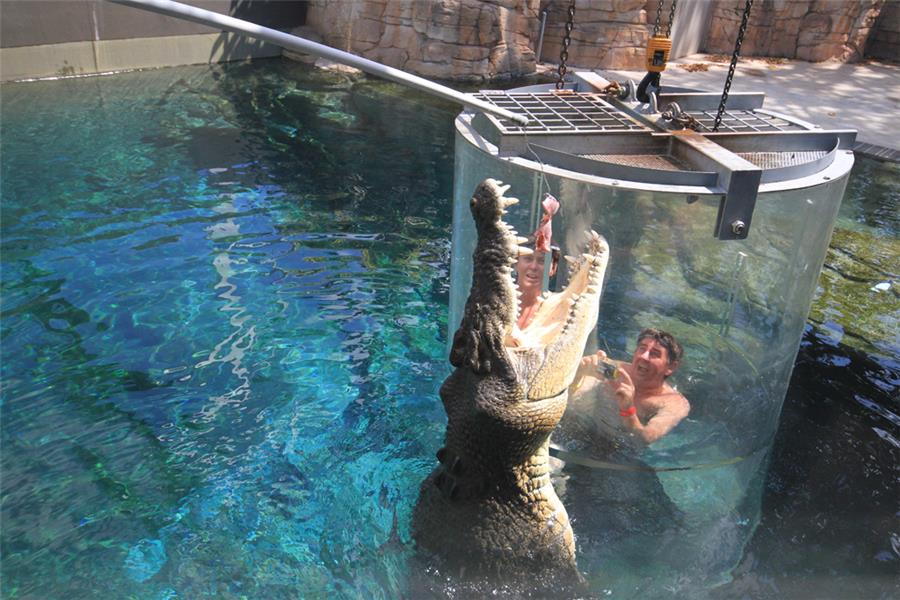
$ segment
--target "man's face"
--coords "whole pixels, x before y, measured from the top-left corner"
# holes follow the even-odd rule
[[[543,280],[544,267],[545,261],[545,252],[536,251],[528,256],[519,256],[516,267],[518,285],[520,290],[524,292],[528,291],[540,293]]]
[[[633,355],[632,365],[635,373],[635,379],[644,383],[659,384],[674,371],[673,366],[668,364],[668,350],[653,338],[645,338],[640,341]]]

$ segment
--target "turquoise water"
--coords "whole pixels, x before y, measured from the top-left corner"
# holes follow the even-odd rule
[[[451,145],[447,109],[391,85],[354,84],[344,76],[314,72],[277,61],[266,65],[172,69],[99,78],[3,86],[3,367],[3,593],[7,598],[92,597],[295,597],[300,588],[306,597],[394,597],[397,589],[414,490],[432,466],[445,421],[435,393],[448,368],[444,363]]]
[[[409,521],[419,484],[433,467],[446,420],[436,392],[448,370],[445,353],[453,158],[452,118],[458,109],[394,85],[276,61],[180,68],[84,79],[8,85],[2,87],[2,366],[2,592],[4,598],[398,598],[407,595],[411,556]],[[659,539],[651,564],[671,563],[665,574],[640,564],[655,530],[625,541],[580,534],[581,567],[592,571],[593,593],[621,597],[696,597],[711,583],[721,584],[740,556],[721,556],[722,546],[740,549],[755,524],[723,512],[717,539]],[[742,564],[734,593],[765,598],[794,539],[765,533],[788,524],[764,509],[761,534],[751,544],[756,560]],[[890,533],[877,532],[844,553],[849,581],[862,566],[879,591],[891,561]],[[866,426],[870,413],[849,414],[858,456],[878,456],[872,469],[888,477],[896,450]],[[704,478],[661,476],[667,494],[684,502],[729,490],[729,471]],[[810,333],[800,354],[812,363],[871,365],[871,361]],[[879,390],[896,385],[896,363],[880,361],[865,377],[875,382],[860,397],[880,402]],[[892,487],[880,485],[875,514],[882,529]],[[766,502],[786,506],[790,484],[775,490],[769,480]],[[892,227],[873,195],[861,194],[876,206],[858,208]],[[788,398],[785,422],[801,421]],[[573,509],[577,529],[590,517]],[[832,385],[832,404],[847,391]],[[814,517],[823,502],[802,509]],[[832,577],[846,576],[834,563]]]

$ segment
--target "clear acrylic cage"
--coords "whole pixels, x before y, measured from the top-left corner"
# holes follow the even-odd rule
[[[483,97],[532,119],[527,127],[466,111],[457,118],[449,333],[456,330],[469,290],[475,233],[468,202],[477,184],[489,176],[512,186],[507,194],[520,198],[505,219],[525,236],[540,222],[542,193],[550,191],[562,205],[553,222],[553,242],[566,254],[577,255],[587,229],[606,236],[611,250],[596,331],[584,353],[602,349],[614,358],[629,360],[639,330],[652,326],[672,333],[685,348],[685,360],[671,380],[691,402],[691,414],[665,437],[631,457],[554,435],[554,455],[565,463],[555,479],[579,541],[579,563],[597,590],[663,591],[676,573],[713,586],[737,563],[758,519],[766,461],[852,161],[853,131],[827,131],[762,108],[762,94],[748,94],[733,101],[718,132],[712,132],[714,95],[683,91],[660,95],[659,106],[671,104],[697,118],[696,131],[679,131],[628,98],[611,98],[599,92],[603,80],[584,76],[562,94],[544,85],[503,92],[483,92]],[[566,262],[561,260],[558,273],[547,285],[558,290],[566,283]],[[625,513],[636,510],[635,519],[597,519],[602,512]],[[565,488],[592,488],[578,499]]]

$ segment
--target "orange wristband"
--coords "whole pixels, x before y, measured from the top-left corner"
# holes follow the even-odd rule
[[[636,407],[633,405],[628,408],[629,409],[621,410],[619,412],[620,416],[623,417],[630,417],[635,415],[637,411]]]

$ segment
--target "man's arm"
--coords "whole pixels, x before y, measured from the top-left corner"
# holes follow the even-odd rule
[[[618,404],[623,425],[633,433],[637,435],[648,445],[658,440],[674,428],[690,412],[690,404],[684,396],[674,390],[651,397],[660,400],[661,406],[645,425],[640,421],[634,404],[635,388],[627,368],[622,370],[616,380],[609,383]]]
[[[624,416],[625,411],[621,411],[623,424],[634,433],[642,438],[647,445],[651,444],[667,434],[683,419],[689,414],[690,406],[686,398],[677,392],[670,392],[664,396],[670,396],[659,411],[644,425],[640,421],[636,413],[632,410],[630,415]]]

